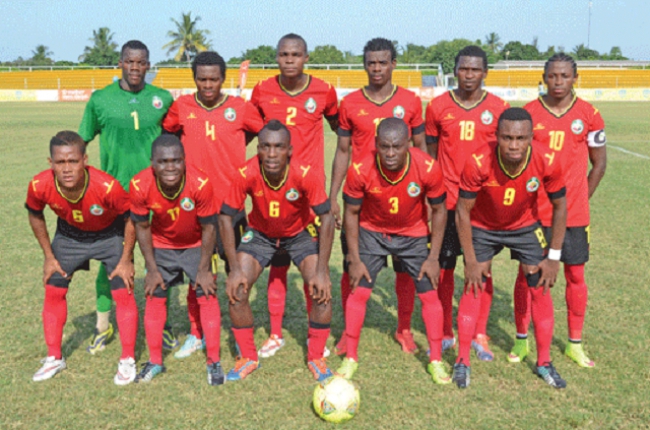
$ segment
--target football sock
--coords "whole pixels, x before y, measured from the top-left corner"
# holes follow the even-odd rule
[[[270,324],[271,334],[276,336],[282,338],[282,332],[283,316],[285,309],[285,305],[287,289],[287,273],[290,266],[271,266],[269,271],[268,286],[268,307],[270,318]]]
[[[110,311],[103,312],[97,311],[96,313],[97,319],[96,324],[96,328],[99,333],[106,331],[109,327],[110,321],[109,323]]]
[[[303,283],[303,289],[305,297],[306,305],[307,315],[311,315],[312,305],[312,299],[309,293],[309,287],[307,283]]]
[[[438,294],[443,310],[443,337],[450,338],[454,338],[453,325],[453,305],[454,283],[454,269],[441,269],[438,290]]]
[[[442,307],[437,292],[433,290],[423,293],[418,294],[422,304],[422,318],[424,322],[430,350],[430,361],[440,361],[442,350],[442,337],[443,333],[442,326]]]
[[[66,296],[68,289],[57,287],[50,285],[45,285],[45,297],[42,315],[45,341],[48,348],[48,356],[52,356],[61,360],[61,348],[63,328],[67,320],[67,303]]]
[[[330,324],[321,324],[310,321],[309,323],[308,336],[309,343],[308,344],[308,361],[311,361],[323,358],[323,352],[330,333]]]
[[[584,264],[576,265],[571,265],[565,264],[564,269],[566,281],[566,297],[569,338],[576,341],[581,341],[586,310],[587,306],[588,292],[584,277]]]
[[[480,334],[487,335],[487,325],[490,313],[494,290],[493,289],[493,282],[492,277],[487,277],[485,285],[485,289],[481,297],[481,303],[477,321],[476,331],[474,337]]]
[[[343,316],[345,321],[347,309],[347,303],[350,293],[351,295],[351,290],[349,278],[349,274],[347,272],[343,272],[340,283],[341,291],[341,300]]]
[[[218,298],[215,296],[202,296],[197,299],[200,309],[200,318],[205,340],[207,360],[208,364],[215,363],[220,361],[220,345],[221,323],[221,313]]]
[[[135,358],[135,348],[137,336],[138,322],[138,310],[134,294],[129,294],[125,287],[111,292],[116,303],[116,317],[122,349],[121,359],[130,358]]]
[[[149,296],[146,299],[144,323],[146,338],[149,350],[149,362],[160,365],[163,365],[162,355],[163,333],[167,316],[166,297],[162,298]]]
[[[200,307],[197,301],[196,291],[195,291],[190,284],[188,288],[187,299],[187,306],[188,316],[190,324],[190,334],[194,336],[198,339],[202,339],[203,335],[201,316]]]
[[[473,339],[476,328],[476,324],[481,303],[482,293],[475,297],[473,292],[469,291],[463,294],[459,303],[457,320],[458,328],[459,352],[456,363],[464,362],[468,366],[470,362],[470,353],[471,343]]]
[[[253,331],[253,327],[241,328],[231,327],[237,344],[239,346],[241,357],[249,359],[255,361],[260,361],[257,352],[254,340]]]
[[[106,268],[104,264],[100,264],[96,280],[96,306],[98,312],[109,312],[112,307],[112,299],[110,281],[108,280],[108,276]],[[101,331],[99,327],[97,327],[99,332],[104,331],[108,328],[108,324]]]
[[[540,366],[547,362],[551,362],[550,353],[550,349],[553,336],[554,322],[554,311],[552,297],[550,291],[545,295],[543,294],[544,290],[541,286],[538,288],[530,288],[531,297],[532,317],[538,356],[537,365]]]
[[[346,321],[346,336],[347,352],[346,356],[353,359],[358,362],[358,346],[361,332],[366,312],[366,305],[371,295],[372,289],[363,287],[357,287],[353,293],[349,297],[347,302]]]
[[[531,310],[530,286],[528,286],[526,277],[520,264],[518,274],[514,288],[514,315],[517,334],[518,336],[523,335],[527,335],[529,324],[530,326]]]
[[[397,332],[401,333],[405,330],[410,331],[411,327],[411,319],[414,307],[415,293],[415,286],[412,277],[404,272],[396,272],[395,284],[395,288],[397,299],[397,305],[398,321]]]

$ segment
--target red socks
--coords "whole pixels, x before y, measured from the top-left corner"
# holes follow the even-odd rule
[[[476,329],[474,337],[480,334],[487,335],[487,325],[490,313],[494,290],[492,277],[491,276],[487,278],[485,285],[485,289],[481,297],[481,302],[479,314],[478,316]]]
[[[397,299],[397,304],[398,322],[397,333],[401,333],[405,330],[411,331],[411,319],[414,307],[415,293],[415,286],[413,280],[407,273],[401,272],[396,272],[395,288]]]
[[[144,323],[147,343],[149,348],[150,362],[159,365],[163,365],[162,354],[162,337],[167,315],[167,311],[166,304],[167,298],[161,298],[149,296],[146,299]]]
[[[543,287],[537,288],[529,288],[531,297],[532,318],[533,320],[538,357],[537,364],[539,366],[551,361],[550,354],[550,348],[553,336],[554,322],[554,312],[551,292],[549,291],[545,296]]]
[[[457,321],[458,327],[459,352],[456,363],[464,362],[468,366],[470,362],[470,351],[471,345],[476,329],[476,325],[481,304],[482,293],[479,293],[477,298],[470,290],[462,295],[459,305]]]
[[[346,319],[347,305],[348,299],[351,293],[351,288],[349,279],[349,275],[347,272],[343,272],[340,283],[341,291],[342,313],[343,311],[344,320]]]
[[[45,341],[48,348],[48,356],[53,356],[57,359],[61,359],[61,348],[63,328],[67,320],[67,303],[66,296],[68,289],[45,284],[45,297],[42,314]]]
[[[575,341],[581,341],[582,335],[587,304],[588,292],[584,277],[584,264],[576,265],[571,265],[565,264],[564,268],[566,283],[566,299],[569,334],[569,339]]]
[[[113,299],[116,303],[116,317],[122,349],[121,359],[130,358],[135,359],[135,348],[137,336],[138,322],[138,310],[133,291],[130,295],[125,288],[111,291]]]
[[[437,292],[433,290],[425,293],[419,293],[418,295],[422,303],[422,318],[424,322],[430,350],[430,361],[441,361],[442,339],[443,332],[442,327],[442,307]]]
[[[519,270],[514,289],[514,312],[516,331],[518,335],[527,335],[531,317],[531,304],[530,291],[531,289],[528,285],[526,277],[520,264]]]
[[[287,287],[287,273],[290,266],[281,266],[279,267],[271,266],[269,271],[268,286],[268,305],[270,320],[271,335],[275,335],[280,338],[282,338],[282,326],[285,307]]]
[[[221,316],[219,304],[218,300],[216,296],[203,296],[197,299],[200,309],[200,315],[206,346],[208,364],[215,363],[220,361],[220,342]]]
[[[243,328],[238,328],[232,327],[232,329],[236,342],[239,347],[240,353],[242,357],[255,361],[259,361],[257,350],[254,342],[253,327]]]
[[[198,339],[201,339],[203,336],[201,321],[200,308],[197,299],[196,292],[191,285],[188,288],[187,298],[187,302],[188,316],[190,324],[190,334],[194,336]]]
[[[454,338],[453,325],[453,305],[454,283],[454,269],[441,269],[440,272],[439,285],[437,289],[443,312],[443,337],[448,338]]]
[[[349,297],[347,301],[346,320],[346,331],[345,331],[347,342],[347,358],[351,358],[358,362],[358,348],[359,340],[366,312],[366,305],[371,295],[372,289],[363,287],[357,287],[354,292]]]
[[[308,330],[308,361],[312,361],[323,358],[323,352],[328,338],[330,333],[330,328],[318,328],[312,327],[312,323],[310,320],[310,326]],[[317,325],[323,325],[321,324],[314,324]]]

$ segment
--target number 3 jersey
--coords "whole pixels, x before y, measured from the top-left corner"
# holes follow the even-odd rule
[[[132,179],[130,184],[131,216],[135,222],[141,222],[149,220],[151,215],[151,229],[154,248],[179,249],[193,248],[201,246],[202,224],[217,223],[217,207],[214,199],[211,181],[205,173],[188,166],[180,190],[176,195],[170,196],[164,195],[151,167],[139,173]]]
[[[546,192],[551,199],[561,198],[567,193],[561,167],[553,153],[537,142],[533,141],[525,157],[525,163],[519,172],[512,174],[506,170],[501,160],[498,148],[495,144],[484,145],[470,155],[461,175],[459,197],[476,200],[470,215],[472,226],[493,231],[510,231],[528,227],[539,221],[537,202],[539,192]]]
[[[344,202],[361,206],[359,225],[364,228],[375,232],[412,237],[422,237],[428,234],[426,199],[431,205],[445,202],[446,192],[439,163],[417,148],[409,148],[405,167],[398,173],[382,169],[377,153],[373,152],[357,162],[353,161],[348,171],[343,193]]]
[[[303,163],[294,157],[290,159],[282,182],[277,186],[271,186],[268,182],[261,167],[259,157],[255,156],[248,160],[245,166],[241,167],[232,187],[221,208],[221,213],[232,216],[245,209],[245,199],[248,194],[252,199],[252,210],[248,215],[249,226],[271,238],[279,238],[292,237],[303,231],[313,219],[313,213],[321,215],[330,211],[330,203],[326,195],[323,182],[311,165]]]

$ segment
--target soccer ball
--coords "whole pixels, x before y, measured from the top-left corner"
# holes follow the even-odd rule
[[[359,409],[360,403],[360,394],[356,385],[350,381],[340,376],[333,376],[318,384],[314,390],[313,399],[313,405],[314,409],[319,416],[326,421],[336,423],[342,423],[352,419]]]

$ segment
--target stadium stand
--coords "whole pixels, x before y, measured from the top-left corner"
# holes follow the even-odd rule
[[[582,69],[578,68],[578,80],[575,86],[577,88],[615,88],[622,87],[626,88],[641,87],[645,88],[650,87],[650,70],[634,69],[605,69],[601,68],[587,69]],[[542,79],[542,69],[519,69],[497,70],[494,69],[489,71],[488,75],[485,81],[485,86],[500,87],[536,87]]]
[[[0,89],[99,89],[111,83],[115,76],[121,77],[121,71],[118,69],[76,69],[72,70],[45,70],[0,72]]]

